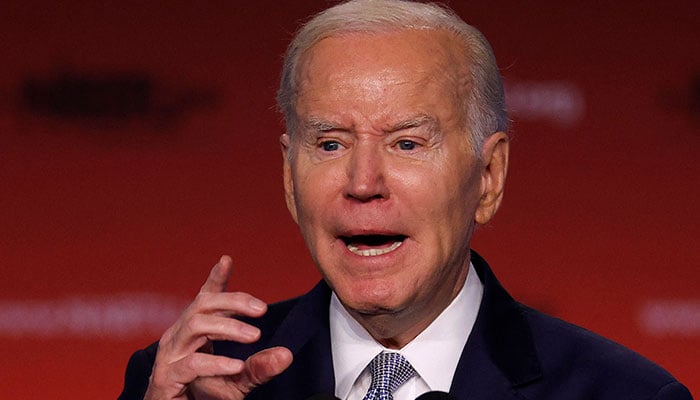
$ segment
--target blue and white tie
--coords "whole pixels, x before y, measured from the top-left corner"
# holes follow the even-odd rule
[[[393,392],[401,385],[417,373],[409,362],[400,353],[388,352],[381,352],[370,362],[371,384],[369,390],[362,400],[393,400]]]

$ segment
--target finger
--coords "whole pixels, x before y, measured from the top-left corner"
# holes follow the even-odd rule
[[[169,335],[161,342],[162,354],[166,355],[171,360],[178,359],[186,356],[190,353],[197,351],[205,345],[208,341],[219,340],[224,340],[242,343],[251,343],[257,341],[260,337],[261,332],[258,328],[236,319],[216,315],[200,314],[196,314],[179,327],[177,334]]]
[[[187,316],[201,313],[208,314],[214,314],[230,316],[237,316],[260,317],[266,312],[267,306],[265,302],[247,293],[241,292],[226,292],[222,293],[204,292],[200,292],[186,311]]]
[[[223,292],[227,289],[228,282],[233,270],[232,266],[233,264],[232,260],[229,256],[225,255],[220,258],[218,263],[213,267],[207,279],[202,287],[201,286],[200,292]]]
[[[290,366],[293,360],[293,356],[290,350],[284,347],[273,347],[261,351],[252,355],[246,360],[244,374],[241,374],[240,386],[245,393],[252,391],[256,387],[262,385],[281,373]]]
[[[245,368],[245,363],[241,360],[236,359],[223,356],[212,355],[204,353],[192,353],[192,354],[171,364],[168,372],[170,380],[182,384],[188,384],[193,381],[198,377],[223,376],[240,374]]]
[[[167,365],[159,365],[157,362],[150,378],[149,391],[153,393],[159,393],[161,398],[173,398],[183,394],[188,385],[200,377],[223,376],[234,376],[241,373],[245,370],[245,363],[241,360],[231,358],[222,356],[217,356],[201,353],[193,353],[187,357]]]
[[[245,393],[241,391],[229,377],[218,377],[199,377],[189,385],[187,394],[193,399],[239,400],[244,399]]]

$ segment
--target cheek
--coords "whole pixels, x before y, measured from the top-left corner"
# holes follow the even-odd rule
[[[457,214],[467,214],[466,210],[476,203],[474,199],[478,186],[478,180],[473,176],[468,176],[452,168],[436,166],[432,168],[423,168],[405,171],[397,171],[395,181],[399,183],[403,197],[410,199],[411,206],[418,215],[425,215],[431,221],[453,218]]]
[[[407,195],[411,198],[410,213],[417,218],[418,226],[422,226],[421,240],[430,242],[435,253],[434,257],[449,259],[461,252],[470,239],[474,216],[478,202],[478,175],[473,173],[469,175],[453,169],[447,169],[427,171],[407,187]]]
[[[333,200],[339,195],[338,180],[331,169],[320,166],[299,169],[295,176],[295,201],[300,221],[300,223],[311,224],[317,222],[332,205]]]

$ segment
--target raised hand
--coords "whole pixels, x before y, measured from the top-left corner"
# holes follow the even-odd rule
[[[268,309],[264,302],[246,293],[226,291],[232,268],[232,259],[224,255],[212,269],[209,276],[195,299],[179,318],[161,337],[145,400],[198,399],[241,399],[255,387],[266,382],[286,369],[292,363],[292,354],[288,349],[281,347],[269,348],[252,355],[246,361],[211,354],[213,340],[225,340],[251,344],[260,338],[260,332],[257,328],[230,317],[234,316],[261,317]]]

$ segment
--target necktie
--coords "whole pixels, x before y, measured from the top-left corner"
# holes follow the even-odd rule
[[[393,400],[392,394],[400,385],[404,383],[416,373],[414,369],[411,365],[401,354],[392,352],[381,352],[370,362],[371,384],[369,389],[363,400]]]

